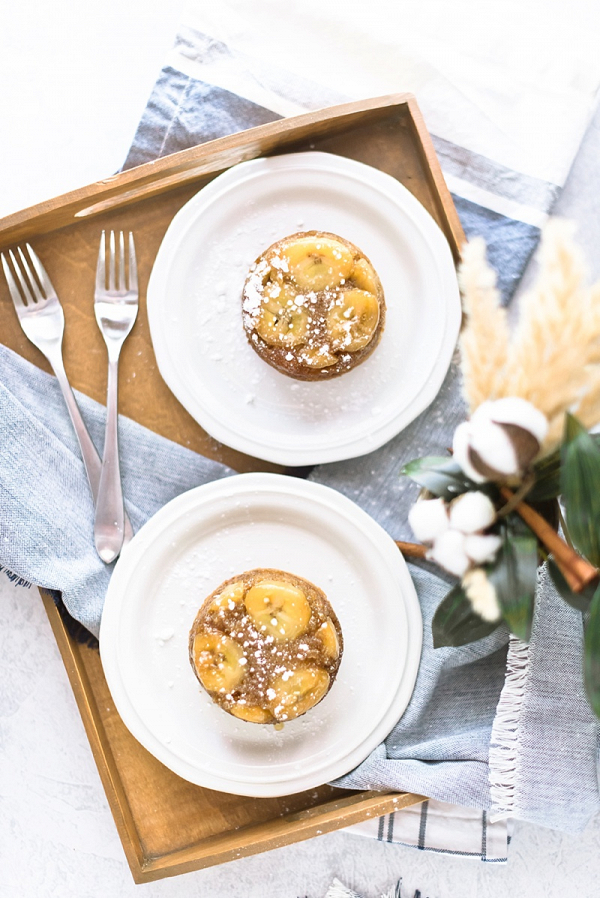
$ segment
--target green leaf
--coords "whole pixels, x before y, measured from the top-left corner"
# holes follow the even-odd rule
[[[526,642],[530,638],[537,578],[538,554],[537,538],[529,528],[516,514],[512,512],[502,523],[500,530],[502,544],[495,562],[486,568],[486,573],[495,588],[504,619],[513,633]]]
[[[553,558],[549,558],[547,563],[550,576],[555,587],[560,596],[571,606],[576,609],[583,612],[587,612],[589,608],[596,589],[596,585],[588,586],[579,593],[575,592],[571,589],[559,568]]]
[[[600,718],[600,585],[596,590],[592,600],[584,637],[584,657],[583,661],[585,689],[591,706],[596,716]]]
[[[427,489],[435,495],[449,500],[466,491],[476,486],[464,473],[458,464],[453,459],[446,457],[430,456],[411,461],[403,467],[401,473],[408,476],[421,486]]]
[[[560,475],[561,465],[561,457],[560,448],[553,452],[541,460],[534,466],[535,484],[527,494],[526,501],[531,502],[545,501],[559,496],[561,489]]]
[[[457,647],[476,641],[487,636],[497,629],[502,621],[489,622],[484,620],[474,612],[471,604],[460,584],[456,584],[441,602],[436,611],[432,623],[432,632],[434,648],[450,646]]]
[[[535,484],[527,494],[526,501],[531,502],[545,501],[556,498],[561,494],[561,451],[560,447],[534,464]],[[590,434],[591,439],[600,450],[600,434]]]
[[[568,413],[565,420],[565,434],[562,451],[561,482],[561,490],[566,511],[566,525],[575,547],[595,566],[600,566],[600,447],[579,421]]]

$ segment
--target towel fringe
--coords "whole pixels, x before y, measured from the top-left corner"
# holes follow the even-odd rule
[[[23,587],[29,589],[32,587],[32,583],[28,580],[14,573],[7,568],[2,564],[0,564],[0,572],[7,577],[8,580],[16,586]]]
[[[492,822],[512,816],[515,810],[518,744],[518,730],[529,669],[530,658],[528,644],[511,635],[509,643],[505,683],[500,696],[492,729],[489,754],[489,775],[492,803],[490,818]]]

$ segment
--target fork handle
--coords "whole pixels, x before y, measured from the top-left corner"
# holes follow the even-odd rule
[[[109,350],[106,425],[104,447],[97,498],[94,531],[95,544],[99,555],[107,563],[113,561],[121,550],[124,538],[124,506],[120,472],[118,444],[117,413],[118,379],[118,354]]]
[[[66,374],[60,353],[54,354],[48,351],[47,357],[55,374],[66,404],[72,424],[76,434],[91,490],[94,506],[96,506],[98,497],[102,465],[100,457],[85,425],[76,400]],[[133,535],[133,529],[126,513],[124,519],[124,537],[123,544],[129,542]]]
[[[79,444],[82,457],[87,474],[95,506],[97,500],[101,469],[101,461],[81,415],[79,408],[62,364],[59,360],[52,359],[51,364],[62,392]]]

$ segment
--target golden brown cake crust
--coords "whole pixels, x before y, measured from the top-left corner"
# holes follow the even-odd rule
[[[278,723],[300,716],[316,704],[329,692],[338,671],[343,651],[343,639],[339,621],[324,592],[308,580],[282,570],[261,568],[247,571],[225,581],[206,598],[197,614],[190,631],[189,644],[190,663],[200,683],[219,706],[240,719],[258,723]],[[271,596],[274,605],[283,600],[283,605],[272,613],[264,595]]]
[[[282,373],[300,380],[329,380],[351,370],[369,357],[379,343],[385,324],[385,302],[382,284],[370,260],[355,244],[333,233],[313,230],[290,235],[276,242],[261,254],[252,265],[244,286],[242,298],[242,320],[248,341],[262,359]],[[311,246],[311,242],[324,245],[326,252],[336,245],[341,247],[338,265],[334,262],[333,285],[323,286],[322,279],[311,287],[310,278],[305,278],[302,266],[289,265],[290,247]],[[367,294],[375,297],[375,311],[371,310],[371,333],[360,340],[339,337],[339,322],[349,317],[346,309],[339,310],[337,339],[331,332],[332,308],[342,306],[352,291],[359,303],[369,302]],[[298,304],[300,311],[290,326],[290,334],[295,326],[298,334],[295,340],[277,332],[281,339],[280,343],[269,334],[260,315],[266,304],[282,295],[286,296],[287,306]],[[300,316],[308,311],[308,323],[301,323]]]

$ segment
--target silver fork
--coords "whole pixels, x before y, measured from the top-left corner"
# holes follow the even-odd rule
[[[137,267],[133,235],[129,231],[128,262],[128,277],[125,265],[125,248],[123,231],[119,232],[119,258],[116,266],[115,236],[114,231],[110,232],[108,259],[108,284],[106,274],[106,233],[102,231],[97,266],[94,310],[97,322],[105,340],[108,356],[107,410],[104,448],[96,508],[94,532],[96,548],[101,558],[108,563],[120,553],[124,539],[124,508],[119,461],[117,415],[118,381],[118,364],[121,348],[136,319],[138,308],[138,290]]]
[[[57,378],[78,440],[94,503],[96,505],[101,473],[101,460],[86,427],[65,372],[62,351],[62,343],[65,323],[63,309],[46,271],[28,243],[24,253],[21,247],[17,248],[20,264],[11,249],[9,253],[13,271],[5,257],[1,254],[2,265],[14,306],[24,333],[48,360]],[[133,533],[128,517],[125,522],[126,539],[130,539]]]

